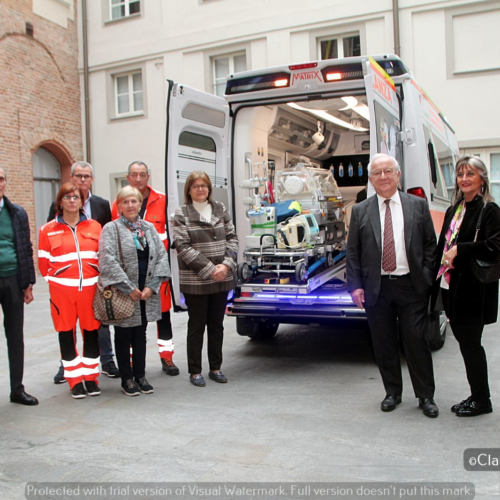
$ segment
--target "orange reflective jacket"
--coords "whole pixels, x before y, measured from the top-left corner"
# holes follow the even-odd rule
[[[98,243],[101,230],[101,226],[97,221],[87,218],[83,213],[81,221],[73,229],[58,217],[41,227],[39,232],[38,255],[38,264],[41,275],[49,282],[71,287],[76,287],[80,290],[84,287],[96,284],[99,275],[98,258]]]

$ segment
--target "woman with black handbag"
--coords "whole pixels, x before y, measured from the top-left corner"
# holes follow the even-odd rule
[[[440,289],[444,307],[454,335],[458,342],[464,361],[471,394],[468,398],[452,406],[451,411],[460,417],[475,416],[492,412],[488,379],[486,354],[481,342],[484,325],[496,323],[498,310],[498,279],[485,283],[482,277],[475,274],[474,265],[478,260],[494,263],[500,259],[500,208],[493,200],[486,166],[477,156],[464,156],[458,160],[455,170],[456,181],[452,199],[453,204],[446,212],[437,250],[436,279],[432,299],[434,307]]]
[[[103,287],[113,286],[131,297],[135,303],[132,315],[126,319],[103,321],[115,326],[115,351],[122,382],[122,392],[128,396],[137,396],[141,393],[149,394],[155,391],[145,376],[146,354],[146,331],[148,322],[155,322],[161,318],[161,303],[159,294],[161,283],[171,277],[167,253],[153,224],[141,219],[139,213],[143,199],[141,193],[135,188],[128,186],[119,191],[116,200],[120,218],[108,224],[103,228],[99,242],[99,262],[101,270],[100,283]],[[132,365],[130,358],[130,349],[132,349]]]

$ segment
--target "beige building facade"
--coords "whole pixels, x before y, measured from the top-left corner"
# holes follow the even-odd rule
[[[455,129],[462,152],[480,154],[490,169],[496,195],[500,200],[500,121],[496,115],[500,108],[500,29],[500,1],[492,1],[364,0],[317,0],[311,4],[295,0],[186,0],[182,2],[167,0],[97,0],[86,3],[88,40],[89,116],[89,135],[96,174],[95,192],[105,197],[114,197],[123,180],[128,164],[139,158],[152,168],[152,184],[159,189],[164,190],[164,174],[167,80],[172,80],[211,93],[223,93],[223,77],[228,73],[352,55],[391,53],[397,52]]]

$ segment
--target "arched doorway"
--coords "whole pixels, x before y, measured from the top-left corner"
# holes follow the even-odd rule
[[[40,227],[46,223],[49,210],[51,204],[55,199],[61,183],[61,165],[54,155],[49,151],[43,147],[39,147],[33,154],[34,196],[35,194],[35,208],[36,228],[37,234]]]

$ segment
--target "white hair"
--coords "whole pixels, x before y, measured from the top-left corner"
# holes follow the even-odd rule
[[[394,168],[396,168],[397,172],[401,172],[401,168],[399,164],[395,158],[386,154],[382,153],[376,153],[371,159],[369,163],[367,169],[369,178],[370,176],[371,178],[371,169],[373,162],[379,159],[383,158],[392,160]]]

